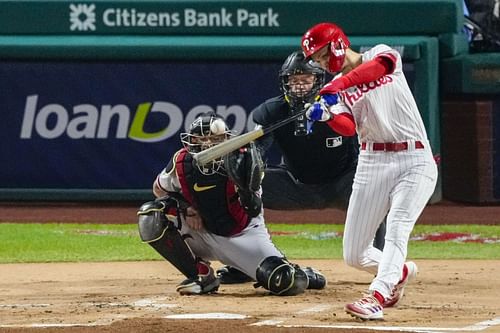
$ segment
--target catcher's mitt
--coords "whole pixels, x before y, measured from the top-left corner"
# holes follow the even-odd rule
[[[248,146],[235,151],[227,155],[224,159],[224,166],[229,178],[237,185],[239,189],[251,192],[255,192],[259,190],[264,173],[264,164],[258,150],[252,141]]]

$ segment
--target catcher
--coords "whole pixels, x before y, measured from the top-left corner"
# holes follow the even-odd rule
[[[157,177],[153,186],[153,191],[157,199],[143,204],[138,211],[139,234],[142,240],[150,245],[163,257],[178,269],[187,278],[175,288],[182,295],[192,295],[212,293],[218,290],[220,282],[210,264],[211,259],[236,268],[257,281],[256,286],[261,286],[275,295],[289,296],[300,294],[306,289],[323,289],[326,285],[326,279],[321,273],[310,267],[302,268],[288,261],[272,242],[264,221],[261,198],[261,184],[264,168],[260,155],[253,144],[203,166],[196,164],[191,155],[227,140],[230,133],[224,120],[213,113],[205,113],[200,116],[190,125],[189,132],[180,135],[184,147],[175,153],[168,165]]]

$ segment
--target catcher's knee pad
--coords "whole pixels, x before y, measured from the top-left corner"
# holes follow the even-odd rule
[[[283,296],[291,296],[301,294],[308,286],[308,278],[305,272],[296,265],[289,263],[286,259],[275,256],[271,256],[264,259],[258,267],[256,271],[256,277],[258,284],[262,286],[273,294]]]
[[[168,225],[168,221],[165,215],[166,206],[164,202],[155,200],[144,203],[139,209],[137,213],[138,217],[138,221],[139,233],[142,241],[148,243],[156,240],[162,237]]]

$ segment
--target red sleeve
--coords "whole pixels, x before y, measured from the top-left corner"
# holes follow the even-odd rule
[[[328,83],[320,92],[320,94],[333,94],[350,87],[374,81],[383,76],[394,72],[396,59],[390,54],[381,54],[372,60],[360,65],[348,73]]]
[[[388,57],[384,56],[378,56],[372,60],[362,64],[350,72],[346,75],[339,78],[344,81],[344,89],[357,85],[367,83],[374,81],[383,76],[392,72],[394,67],[393,63]]]
[[[343,136],[354,136],[356,132],[355,124],[354,119],[352,115],[347,113],[342,113],[336,115],[330,120],[326,123],[335,131]]]

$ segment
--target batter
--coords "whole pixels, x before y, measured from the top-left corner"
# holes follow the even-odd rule
[[[405,285],[416,276],[418,269],[415,263],[406,261],[408,240],[415,223],[434,191],[437,179],[437,169],[422,119],[403,72],[401,57],[398,52],[386,45],[377,45],[361,55],[349,48],[350,42],[340,27],[331,23],[320,23],[307,30],[302,39],[302,48],[305,55],[336,76],[320,90],[321,100],[313,104],[307,112],[307,117],[312,120],[334,122],[339,115],[352,115],[361,149],[347,213],[343,243],[344,260],[349,265],[376,274],[365,296],[357,301],[346,305],[345,309],[349,314],[362,319],[383,319],[383,308],[394,306],[402,299]],[[374,248],[371,242],[378,227],[387,213],[385,244],[383,251]]]

